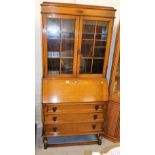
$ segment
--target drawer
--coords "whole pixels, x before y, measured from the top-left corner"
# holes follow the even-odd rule
[[[76,122],[102,122],[104,121],[104,113],[82,113],[76,114],[77,113],[73,114],[48,114],[44,115],[44,124],[50,124],[59,123],[57,124],[61,123]]]
[[[44,130],[45,134],[58,134],[73,133],[88,132],[103,131],[103,123],[75,123],[71,124],[67,123],[69,124],[52,124],[44,125]]]
[[[62,113],[60,114],[65,113],[83,113],[98,112],[103,112],[105,109],[105,104],[71,104],[65,105],[67,104],[58,104],[60,105],[54,104],[43,104],[44,113]]]

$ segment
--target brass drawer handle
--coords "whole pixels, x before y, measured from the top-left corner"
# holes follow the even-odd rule
[[[57,119],[57,117],[53,117],[53,121],[56,121]]]
[[[56,112],[57,108],[58,107],[53,107],[53,112]]]
[[[96,125],[92,125],[92,128],[95,129],[96,127]]]
[[[99,109],[99,105],[95,105],[95,109],[98,110]]]
[[[94,120],[97,119],[98,116],[96,115],[94,115]]]
[[[55,126],[53,129],[53,132],[57,132],[57,128]]]

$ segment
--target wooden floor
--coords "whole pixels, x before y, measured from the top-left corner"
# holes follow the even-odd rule
[[[105,139],[102,140],[102,145],[93,144],[91,145],[85,145],[73,146],[59,147],[55,147],[49,148],[46,150],[43,149],[43,145],[41,137],[41,128],[37,129],[36,146],[36,155],[89,155],[91,151],[97,152],[102,150],[106,147],[112,145],[113,143]]]

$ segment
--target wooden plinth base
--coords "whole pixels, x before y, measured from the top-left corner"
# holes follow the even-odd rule
[[[45,137],[43,138],[44,148],[45,149],[47,149],[49,147],[58,147],[69,146],[84,145],[96,144],[101,145],[102,143],[102,139],[100,135],[94,135],[93,134],[94,138],[93,140],[91,136],[90,139],[91,139],[89,142],[89,136],[87,134],[86,140],[88,140],[88,141],[80,141],[76,139],[77,137],[79,136],[75,136],[75,139],[73,138],[72,139],[74,140],[70,141],[67,142],[66,140],[65,143],[62,139],[62,143],[60,138],[60,142],[54,143],[53,142],[51,143],[49,142],[51,141],[47,139],[49,138]],[[67,138],[67,137],[65,137],[65,141]],[[68,139],[70,139],[71,137],[68,137]],[[84,139],[85,134],[83,137]],[[73,135],[72,138],[73,136],[74,137]]]

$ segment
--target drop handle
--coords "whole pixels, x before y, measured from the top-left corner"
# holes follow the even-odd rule
[[[97,111],[99,109],[99,105],[96,105],[95,108]]]
[[[53,121],[56,121],[57,119],[57,117],[53,117]]]
[[[56,112],[57,108],[58,107],[53,107],[53,112]]]
[[[94,115],[94,120],[97,119],[98,116],[96,115]]]
[[[95,129],[96,127],[96,125],[92,125],[92,128]]]
[[[57,132],[57,128],[55,126],[53,129],[53,132]]]

